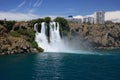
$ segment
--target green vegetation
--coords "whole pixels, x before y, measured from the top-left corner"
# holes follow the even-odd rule
[[[12,28],[16,21],[10,21],[0,20],[0,25],[4,25],[8,31],[12,30]]]
[[[39,23],[39,27],[40,25],[40,23],[44,22],[44,19],[40,18],[38,19],[34,19],[30,21],[26,21],[29,23],[29,27],[30,25],[33,29],[35,23]]]
[[[20,33],[17,32],[17,31],[13,31],[9,33],[11,36],[16,37],[20,37]]]
[[[46,23],[50,23],[51,19],[50,17],[45,17],[44,20]]]
[[[119,26],[120,26],[120,23],[114,23]]]
[[[0,20],[0,25],[4,25],[4,21],[2,20]]]
[[[31,42],[33,48],[38,48],[38,46],[37,42],[33,41],[32,40],[32,44]]]
[[[38,46],[34,39],[35,38],[35,34],[34,31],[30,30],[27,30],[21,29],[22,30],[18,30],[10,32],[10,35],[16,37],[22,37],[31,44],[33,48],[38,48]]]
[[[5,23],[5,27],[6,27],[8,31],[12,30],[12,28],[15,23],[15,21],[6,21]]]
[[[70,29],[68,23],[69,22],[65,19],[61,17],[58,17],[54,19],[55,22],[59,22],[60,26],[60,35],[62,35],[62,32],[64,36],[66,36],[68,33]],[[64,35],[64,34],[65,34],[66,35]]]

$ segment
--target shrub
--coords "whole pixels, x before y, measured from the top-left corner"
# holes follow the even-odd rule
[[[8,31],[12,30],[12,28],[15,23],[15,21],[6,21],[5,24],[5,26]]]
[[[3,25],[4,23],[4,21],[2,20],[0,20],[0,24]]]
[[[20,35],[17,31],[13,31],[9,33],[11,34],[9,35],[16,37],[20,37]]]
[[[33,41],[32,40],[31,44],[33,48],[38,48],[38,46],[37,42]]]
[[[35,35],[34,31],[30,30],[26,30],[22,29],[21,30],[17,30],[17,32],[21,35],[25,36],[26,40],[30,42],[34,41],[34,37]]]

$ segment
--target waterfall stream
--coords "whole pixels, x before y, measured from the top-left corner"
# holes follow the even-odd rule
[[[34,26],[34,30],[36,31],[35,38],[35,40],[38,44],[39,47],[43,48],[45,52],[54,52],[61,51],[61,48],[63,48],[62,41],[61,36],[60,38],[59,24],[58,22],[50,22],[49,27],[50,27],[49,31],[50,29],[50,42],[48,42],[48,37],[47,39],[46,32],[47,26],[45,22],[42,22],[41,25],[41,32],[39,33],[37,29],[38,29],[38,24],[37,22]]]

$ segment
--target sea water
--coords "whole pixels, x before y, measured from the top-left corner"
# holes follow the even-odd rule
[[[81,54],[75,53],[58,53],[60,52],[54,53],[36,53],[22,54],[8,55],[0,56],[0,80],[119,80],[120,78],[120,50],[110,50],[112,51],[106,50],[107,51],[102,50],[104,51],[97,51],[97,55],[96,52],[91,52],[94,54],[90,54],[86,52],[86,54],[81,52],[79,53]]]

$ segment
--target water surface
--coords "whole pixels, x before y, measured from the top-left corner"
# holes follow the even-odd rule
[[[69,53],[48,53],[28,54],[24,54],[8,55],[0,56],[0,80],[119,80],[120,78],[120,56],[119,52],[120,50],[115,50],[111,51],[102,51],[96,52],[100,54],[94,54],[94,51],[93,54],[85,53],[87,54]]]

